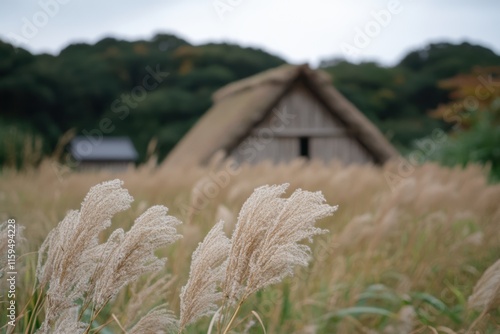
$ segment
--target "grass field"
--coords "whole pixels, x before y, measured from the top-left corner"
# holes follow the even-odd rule
[[[134,199],[131,208],[114,216],[111,228],[106,229],[99,238],[103,243],[115,228],[130,229],[134,220],[148,208],[158,204],[168,206],[169,214],[184,222],[176,228],[183,237],[157,254],[168,258],[165,268],[153,276],[143,277],[123,289],[95,320],[94,326],[109,323],[100,333],[119,333],[155,306],[166,303],[178,317],[180,305],[179,294],[189,275],[191,254],[216,222],[224,219],[226,235],[230,236],[237,219],[240,208],[256,187],[267,184],[290,183],[286,196],[298,188],[322,192],[328,204],[340,206],[333,215],[318,222],[317,226],[330,230],[327,234],[316,236],[312,245],[313,257],[307,268],[298,268],[294,276],[254,294],[243,304],[237,320],[242,322],[233,332],[263,333],[262,327],[252,311],[259,315],[268,333],[467,333],[499,333],[500,315],[497,302],[487,313],[468,307],[467,301],[482,274],[500,258],[500,184],[488,184],[486,171],[477,166],[451,169],[432,164],[425,164],[408,171],[395,182],[391,175],[401,175],[398,164],[389,164],[382,169],[368,166],[345,167],[338,165],[307,164],[297,161],[291,164],[275,166],[265,164],[233,170],[214,161],[209,167],[171,170],[146,166],[119,174],[101,173],[63,173],[48,161],[37,169],[20,172],[4,169],[0,175],[0,204],[2,221],[12,218],[25,227],[22,240],[17,244],[18,271],[16,300],[20,317],[15,333],[30,332],[44,320],[43,307],[28,327],[30,312],[34,307],[36,252],[49,232],[64,218],[68,210],[78,210],[89,188],[103,181],[119,178]],[[211,317],[205,317],[187,328],[186,333],[206,333]],[[489,296],[500,295],[500,278],[489,284]],[[2,315],[7,304],[7,295],[2,295]],[[22,306],[28,304],[28,308],[21,312]],[[1,327],[6,319],[2,316]]]

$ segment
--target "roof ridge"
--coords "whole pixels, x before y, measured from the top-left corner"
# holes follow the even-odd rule
[[[213,103],[217,103],[226,98],[246,90],[251,89],[258,85],[267,84],[287,85],[293,81],[302,73],[306,70],[312,71],[307,63],[305,64],[285,64],[278,67],[269,69],[251,76],[226,85],[215,92],[212,96]]]

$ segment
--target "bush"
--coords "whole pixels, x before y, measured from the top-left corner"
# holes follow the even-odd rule
[[[467,129],[459,129],[451,133],[448,140],[433,154],[432,158],[437,161],[447,166],[454,166],[459,165],[464,167],[471,163],[478,163],[489,166],[491,179],[496,182],[500,181],[500,122],[493,112],[479,112],[471,114],[472,121],[471,126]]]

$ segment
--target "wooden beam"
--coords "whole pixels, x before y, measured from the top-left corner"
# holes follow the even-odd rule
[[[282,130],[278,130],[272,131],[274,137],[344,137],[348,136],[352,134],[352,132],[346,129],[284,129]],[[258,137],[268,137],[270,133],[269,132],[270,129],[261,129],[252,131],[251,135]]]

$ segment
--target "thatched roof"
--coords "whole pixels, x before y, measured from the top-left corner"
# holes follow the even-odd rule
[[[166,158],[165,164],[202,164],[208,162],[215,152],[222,150],[227,152],[241,142],[259,122],[263,120],[272,109],[297,81],[301,80],[323,103],[354,135],[357,139],[373,156],[376,162],[382,163],[399,154],[394,148],[371,122],[352,104],[332,86],[330,76],[324,71],[310,69],[307,65],[284,65],[230,84],[218,90],[213,96],[213,105],[201,118],[176,146]]]

